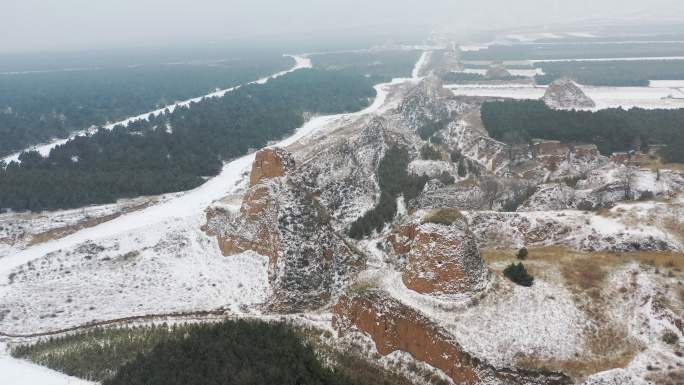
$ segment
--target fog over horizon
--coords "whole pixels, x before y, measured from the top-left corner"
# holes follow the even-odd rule
[[[84,0],[0,0],[0,53],[118,48],[198,43],[293,36],[312,39],[323,33],[343,35],[357,31],[391,33],[395,31],[428,31],[434,27],[440,30],[469,31],[537,25],[547,26],[581,20],[605,18],[670,22],[684,14],[684,2],[676,0],[579,0],[572,2],[564,0],[490,0],[468,1],[426,0],[421,2],[405,0],[376,0],[371,2],[358,0],[300,0],[289,2],[270,0],[197,0],[193,2],[177,0],[123,0],[108,2]]]

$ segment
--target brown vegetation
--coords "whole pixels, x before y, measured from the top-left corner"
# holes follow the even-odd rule
[[[31,246],[62,238],[84,229],[96,226],[102,223],[110,221],[119,217],[122,215],[147,208],[156,202],[155,200],[150,200],[143,203],[125,208],[118,212],[104,216],[91,218],[88,217],[72,225],[60,227],[36,234],[32,235],[31,239],[28,243],[28,246]]]
[[[429,223],[440,224],[449,226],[462,219],[463,217],[462,213],[458,209],[454,208],[446,208],[444,209],[435,210],[431,212],[423,219],[423,223]]]

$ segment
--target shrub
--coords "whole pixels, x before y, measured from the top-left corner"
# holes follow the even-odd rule
[[[529,287],[533,285],[534,279],[527,271],[522,262],[517,264],[511,263],[504,271],[504,275],[509,279],[515,283],[521,286]]]
[[[421,149],[421,158],[427,160],[442,160],[441,153],[431,145],[429,144],[425,144]]]
[[[431,137],[436,133],[445,128],[448,124],[448,120],[437,120],[439,121],[430,122],[426,123],[421,127],[417,131],[418,135],[424,140],[426,140]]]
[[[653,200],[655,197],[654,193],[651,191],[643,191],[639,197],[639,200],[642,201]]]
[[[525,260],[528,256],[528,250],[524,247],[523,247],[519,249],[516,255],[516,257],[520,260]]]
[[[461,213],[458,209],[454,208],[448,208],[436,210],[427,215],[423,220],[423,223],[430,223],[446,225],[451,225],[458,221],[463,217]]]
[[[463,160],[464,159],[460,159],[458,163],[457,174],[458,172],[459,177],[466,177],[467,173],[467,171],[465,163]]]
[[[437,178],[439,181],[445,185],[449,185],[454,183],[455,182],[455,178],[447,172],[445,171],[443,171]]]
[[[662,340],[666,343],[670,345],[673,345],[677,343],[679,339],[679,336],[675,333],[671,331],[668,331],[662,336]]]
[[[461,153],[458,149],[454,150],[453,150],[450,155],[450,158],[453,163],[456,163],[462,160],[463,157]]]

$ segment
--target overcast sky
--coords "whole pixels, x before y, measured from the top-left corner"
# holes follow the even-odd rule
[[[592,17],[621,17],[642,15],[684,15],[684,0],[399,0],[0,0],[0,52],[119,47],[149,45],[166,42],[200,42],[212,39],[225,39],[284,34],[306,34],[315,31],[374,25],[388,26],[397,24],[495,28],[514,25],[536,24]]]

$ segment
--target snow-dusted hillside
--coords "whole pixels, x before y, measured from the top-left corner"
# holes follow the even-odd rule
[[[314,117],[289,138],[225,164],[221,173],[196,189],[143,202],[134,201],[65,212],[0,216],[0,275],[0,334],[33,334],[133,316],[152,316],[218,310],[212,319],[228,316],[274,319],[293,312],[334,335],[327,337],[334,348],[347,349],[422,383],[416,373],[418,367],[444,382],[476,384],[652,384],[681,371],[682,326],[681,267],[684,177],[677,169],[655,171],[618,164],[599,154],[595,146],[543,141],[512,147],[490,138],[478,117],[483,98],[448,93],[434,74],[455,63],[452,51],[422,54],[410,78],[379,85],[374,103],[358,113]],[[377,172],[388,148],[405,147],[408,158],[405,174],[429,180],[414,199],[392,196],[396,214],[371,230],[371,235],[359,240],[348,237],[349,226],[377,204],[384,188]],[[502,274],[520,246],[531,249],[525,264],[535,279],[530,287],[517,285]],[[428,142],[419,135],[427,127],[436,158],[422,160],[421,150]],[[0,367],[21,368],[25,363],[0,356]],[[664,332],[675,333],[679,342],[672,344],[662,341]]]

